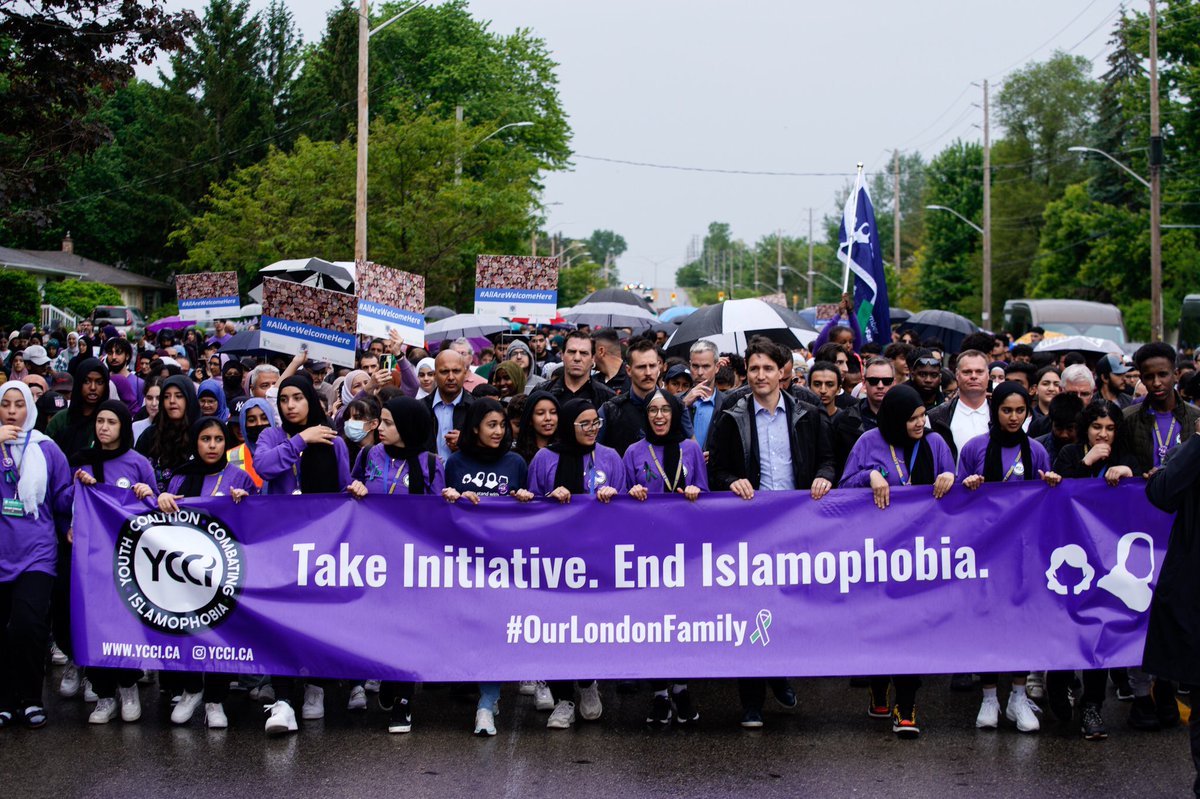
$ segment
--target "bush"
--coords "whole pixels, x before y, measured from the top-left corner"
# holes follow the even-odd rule
[[[120,306],[124,304],[121,296],[117,289],[107,284],[87,282],[72,279],[58,282],[49,282],[43,287],[44,302],[63,310],[68,310],[82,317],[90,316],[96,306],[107,305]]]
[[[154,310],[147,319],[147,322],[154,322],[164,318],[178,314],[178,307],[177,303],[165,303]]]
[[[0,296],[4,297],[4,302],[0,304],[0,335],[7,335],[11,330],[18,329],[26,323],[40,324],[40,298],[36,280],[23,272],[8,270],[0,270]]]

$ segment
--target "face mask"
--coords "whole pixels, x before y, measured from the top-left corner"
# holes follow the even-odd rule
[[[367,433],[364,422],[357,420],[347,420],[344,424],[344,432],[349,440],[356,443],[361,441],[366,437]]]
[[[256,443],[261,433],[267,427],[264,425],[262,426],[247,426],[245,430],[245,437],[248,442],[252,443]]]

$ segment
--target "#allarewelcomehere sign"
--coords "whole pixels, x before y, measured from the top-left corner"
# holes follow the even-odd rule
[[[353,367],[355,362],[357,314],[357,298],[353,295],[273,278],[265,278],[263,282],[263,314],[260,321],[260,342],[264,349],[295,354],[305,347],[310,359]]]
[[[761,493],[748,502],[722,492],[689,504],[683,497],[617,498],[609,506],[577,497],[571,504],[486,498],[478,507],[428,497],[315,495],[185,500],[179,514],[164,514],[109,486],[77,491],[71,592],[76,658],[86,665],[437,681],[516,680],[535,673],[547,679],[841,675],[887,673],[950,673],[1130,666],[1141,663],[1147,613],[1171,519],[1147,503],[1141,480],[1111,488],[1097,480],[1069,480],[1053,490],[1040,483],[988,485],[973,493],[958,487],[936,502],[927,487],[893,489],[890,509],[875,509],[869,489],[838,490],[815,502],[802,492]]]
[[[240,315],[240,299],[237,272],[207,272],[188,274],[179,274],[175,276],[175,286],[178,297],[179,317],[186,320],[203,321],[232,318]]]
[[[425,320],[423,314],[425,303],[425,277],[371,262],[358,262],[355,272],[358,302],[357,311],[357,332],[371,337],[387,339],[391,330],[397,330],[406,343],[424,343]]]
[[[559,257],[479,255],[477,261],[474,313],[507,317],[528,318],[532,321],[549,321],[557,315],[557,288]]]

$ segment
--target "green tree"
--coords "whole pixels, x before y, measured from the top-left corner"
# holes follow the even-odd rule
[[[357,4],[349,0],[342,0],[327,14],[325,31],[320,41],[304,48],[301,67],[295,83],[292,106],[295,117],[306,124],[304,134],[313,140],[340,141],[352,135],[356,123],[358,15]],[[375,101],[379,94],[373,94],[370,100]]]
[[[626,240],[620,235],[610,230],[602,230],[596,229],[585,242],[593,260],[601,264],[607,264],[611,274],[615,274],[615,260],[627,250]]]
[[[558,304],[562,307],[573,306],[586,295],[603,287],[602,266],[589,259],[581,258],[569,266],[560,270],[558,281]]]
[[[77,314],[89,315],[97,305],[123,305],[120,293],[112,286],[102,283],[88,282],[71,279],[62,281],[47,282],[43,288],[43,297],[46,303],[65,310],[69,309]]]
[[[0,296],[5,297],[4,302],[0,304],[0,328],[6,332],[19,328],[27,323],[37,323],[40,319],[40,307],[41,299],[36,280],[23,272],[5,269],[0,271]]]
[[[914,255],[914,266],[920,279],[917,295],[921,305],[927,308],[949,310],[978,318],[980,310],[980,235],[950,213],[934,211],[924,217],[924,239]],[[982,147],[978,144],[958,140],[945,148],[932,159],[926,172],[925,205],[940,205],[953,209],[968,219],[979,220],[982,210],[982,195],[979,176],[982,168]]]

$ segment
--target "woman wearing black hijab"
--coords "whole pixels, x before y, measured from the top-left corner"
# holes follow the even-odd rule
[[[279,383],[277,402],[282,427],[265,429],[258,438],[254,460],[254,468],[264,480],[263,494],[299,494],[340,493],[351,484],[348,450],[345,443],[331,426],[310,379],[303,375],[295,375]],[[297,731],[297,725],[291,699],[295,683],[292,677],[274,676],[272,680],[278,701],[268,707],[269,715],[265,727],[268,734],[278,734]],[[302,716],[307,720],[324,718],[324,687],[315,681],[310,681],[305,689]]]
[[[81,360],[73,374],[73,384],[70,404],[65,411],[55,415],[46,428],[46,433],[55,442],[69,460],[76,452],[91,446],[95,412],[100,404],[109,398],[109,369],[98,359],[89,357]]]
[[[592,494],[601,502],[608,502],[613,496],[626,490],[624,465],[619,454],[615,450],[595,442],[603,423],[591,401],[576,399],[564,403],[560,411],[556,440],[536,455],[530,465],[529,487],[535,495],[551,496],[562,502],[568,502],[573,494]]]
[[[660,387],[645,398],[643,426],[645,438],[630,445],[622,460],[630,495],[642,502],[651,494],[680,493],[693,502],[703,492],[708,491],[707,472],[702,450],[698,444],[684,433],[682,423],[685,410],[679,399]]]
[[[166,379],[162,385],[159,410],[153,425],[148,428],[136,442],[135,448],[148,458],[155,471],[155,494],[166,491],[175,470],[187,462],[190,456],[189,428],[200,418],[200,411],[194,385],[190,379],[182,375],[176,375]]]
[[[1004,482],[1041,479],[1051,486],[1057,485],[1062,478],[1052,471],[1047,452],[1041,444],[1025,435],[1024,425],[1029,416],[1031,405],[1030,395],[1021,384],[1005,380],[994,389],[990,403],[991,425],[988,433],[969,440],[960,451],[958,474],[964,486],[973,491],[986,482]],[[1012,688],[1005,714],[1023,732],[1034,732],[1041,728],[1034,703],[1028,698],[1025,687],[1028,671],[1013,673]],[[998,673],[980,674],[983,698],[975,726],[981,729],[995,729],[999,722],[999,704],[997,696]]]
[[[954,458],[948,446],[938,434],[925,429],[926,409],[920,394],[907,384],[890,388],[882,401],[877,416],[878,427],[863,434],[851,449],[839,488],[871,487],[875,504],[882,510],[890,506],[890,488],[911,485],[932,485],[935,499],[941,499],[955,483]],[[894,734],[906,738],[918,738],[920,731],[915,712],[915,698],[921,682],[917,674],[870,677],[868,716],[875,718],[892,718]],[[894,705],[888,702],[889,681],[894,688]]]

